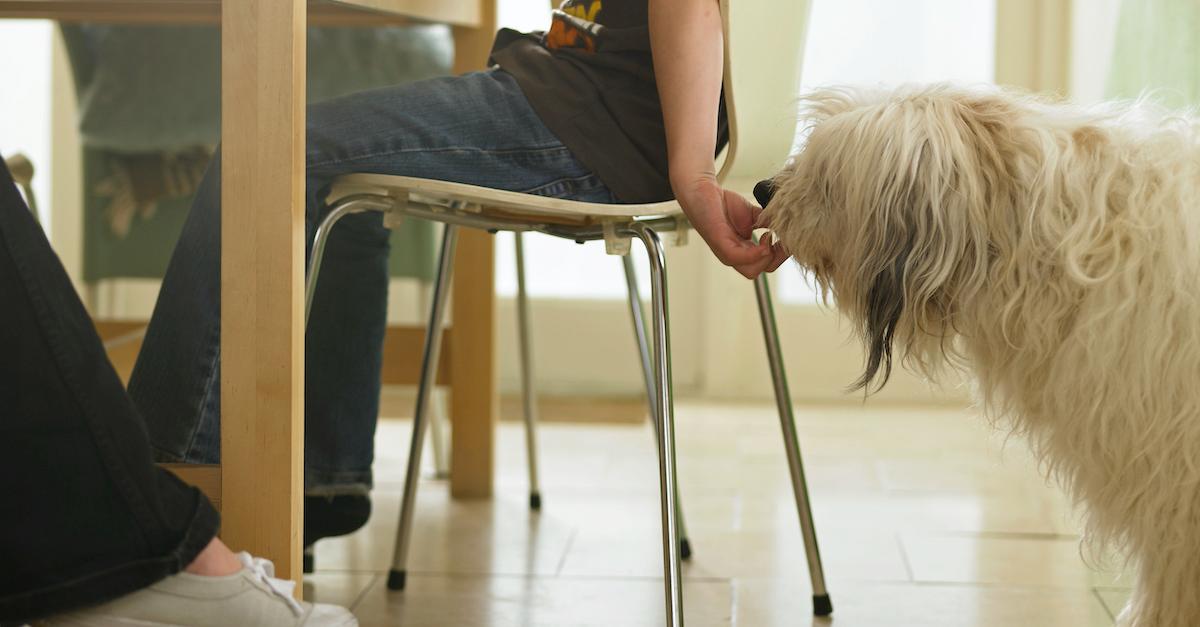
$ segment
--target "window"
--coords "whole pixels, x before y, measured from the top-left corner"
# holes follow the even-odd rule
[[[992,82],[994,73],[995,0],[905,0],[814,0],[801,79],[801,92],[824,85],[895,85],[911,82],[955,81],[960,82]],[[815,304],[817,296],[795,264],[788,263],[778,271],[778,294],[783,302],[791,304]]]

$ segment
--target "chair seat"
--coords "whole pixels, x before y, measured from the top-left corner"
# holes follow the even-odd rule
[[[509,219],[527,219],[533,222],[558,222],[581,224],[651,217],[667,217],[682,214],[681,208],[675,200],[648,204],[611,204],[574,201],[465,184],[429,179],[377,174],[353,174],[339,177],[334,183],[329,199],[330,203],[353,194],[372,194],[396,196],[406,192],[412,199],[436,205],[448,205],[453,201],[465,202],[470,206],[469,211]]]

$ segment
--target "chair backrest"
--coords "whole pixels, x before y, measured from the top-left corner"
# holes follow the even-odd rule
[[[787,159],[794,141],[800,77],[810,12],[811,0],[719,0],[725,39],[724,93],[729,123],[729,144],[719,161],[718,180],[756,181],[775,173]]]

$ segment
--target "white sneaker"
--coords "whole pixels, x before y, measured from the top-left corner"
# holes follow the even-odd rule
[[[45,621],[45,625],[73,627],[356,627],[359,623],[348,610],[339,606],[298,602],[292,595],[296,582],[274,578],[273,563],[243,552],[237,555],[245,568],[235,574],[222,577],[211,577],[180,573],[106,604],[57,616]]]

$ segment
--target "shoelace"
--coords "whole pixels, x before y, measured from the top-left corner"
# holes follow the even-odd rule
[[[274,567],[272,562],[264,558],[255,557],[246,552],[239,552],[238,557],[244,567],[252,573],[258,580],[262,582],[277,596],[284,600],[296,616],[300,616],[303,612],[303,608],[294,596],[295,581],[279,579],[274,577]]]

